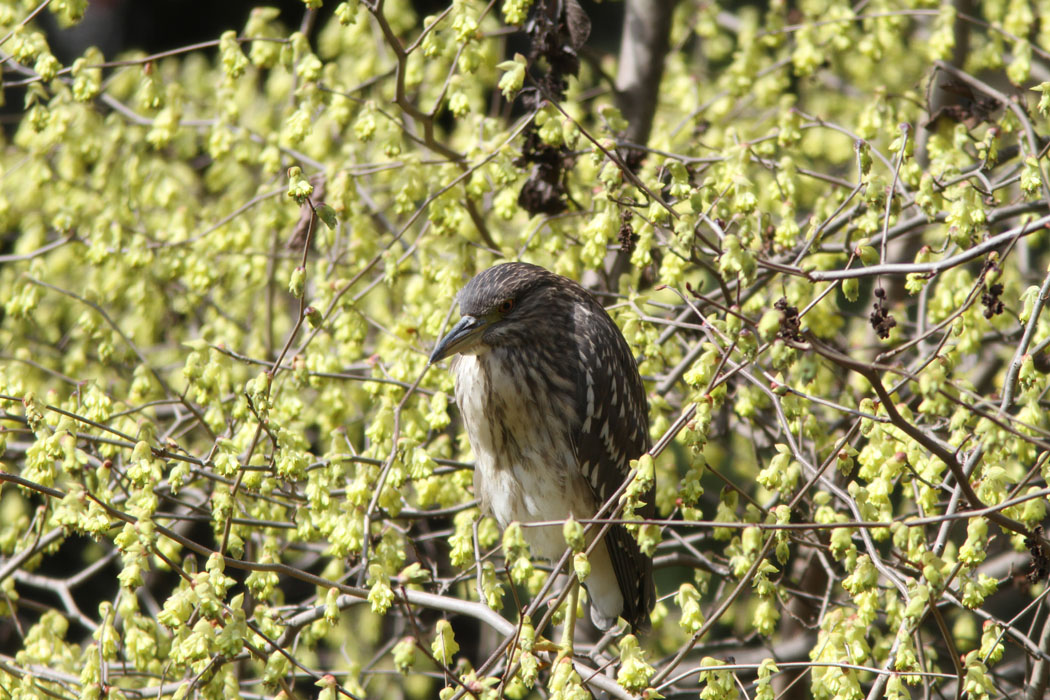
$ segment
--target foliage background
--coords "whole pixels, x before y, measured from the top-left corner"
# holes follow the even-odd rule
[[[677,2],[650,134],[632,132],[616,106],[617,51],[591,44],[560,95],[557,67],[531,53],[527,3],[459,0],[424,17],[406,1],[303,3],[297,25],[264,7],[207,42],[157,54],[87,52],[66,63],[54,57],[40,20],[76,23],[85,0],[0,3],[0,56],[9,119],[0,156],[0,399],[0,697],[260,697],[579,697],[585,693],[714,698],[1043,697],[1050,665],[1043,522],[1047,496],[1048,246],[1047,114],[1050,109],[1050,5],[1017,0],[949,3],[817,0],[754,6]],[[655,552],[659,601],[650,636],[578,642],[574,664],[549,662],[546,594],[563,590],[544,562],[530,562],[514,529],[504,537],[472,505],[469,447],[458,427],[447,370],[427,367],[427,352],[448,322],[454,293],[474,273],[505,258],[530,260],[586,282],[603,297],[638,356],[649,394],[655,457],[638,471],[656,474],[659,520],[637,530]],[[545,196],[546,213],[529,214],[518,202],[526,183]]]

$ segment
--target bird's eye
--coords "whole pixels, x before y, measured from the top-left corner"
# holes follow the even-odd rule
[[[510,312],[514,307],[514,300],[509,298],[505,299],[499,303],[497,309],[502,314],[506,314]]]

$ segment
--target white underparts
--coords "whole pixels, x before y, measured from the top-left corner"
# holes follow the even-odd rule
[[[524,536],[535,556],[557,561],[566,549],[561,523],[570,515],[578,520],[592,518],[599,505],[577,462],[571,439],[572,426],[559,417],[575,415],[575,407],[559,398],[543,399],[523,394],[518,388],[528,384],[523,374],[507,374],[526,371],[511,362],[494,362],[488,352],[475,355],[460,355],[452,365],[456,375],[456,397],[475,456],[475,490],[484,511],[492,515],[503,529],[512,521],[522,522]],[[601,542],[590,555],[591,573],[586,584],[592,603],[592,619],[602,628],[608,627],[623,611],[623,600],[605,545]],[[556,521],[556,525],[529,527],[527,523]],[[563,396],[562,392],[537,392],[546,396]],[[591,477],[597,479],[598,469],[591,469]]]

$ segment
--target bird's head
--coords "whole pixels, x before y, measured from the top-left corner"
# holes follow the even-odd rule
[[[513,262],[494,266],[476,275],[457,295],[462,317],[437,344],[429,359],[430,365],[455,354],[477,354],[493,347],[535,337],[537,330],[536,321],[557,310],[552,308],[552,300],[558,297],[543,292],[562,287],[575,287],[574,283],[541,267],[525,263]]]

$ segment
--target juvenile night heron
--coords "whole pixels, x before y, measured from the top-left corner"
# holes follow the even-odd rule
[[[482,508],[505,527],[511,522],[563,521],[571,516],[579,520],[590,518],[629,476],[630,462],[649,449],[648,412],[643,385],[634,359],[624,337],[598,301],[576,282],[529,263],[504,263],[477,274],[457,295],[462,318],[434,348],[430,363],[458,354],[452,365],[456,378],[456,398],[476,460],[474,483]],[[621,616],[635,628],[645,628],[655,600],[651,559],[641,552],[633,536],[620,525],[613,525],[590,554],[591,572],[585,583],[592,601],[590,618],[603,630]],[[522,531],[534,554],[556,561],[566,549],[561,526],[525,527]],[[641,516],[651,518],[653,495],[650,490]]]

